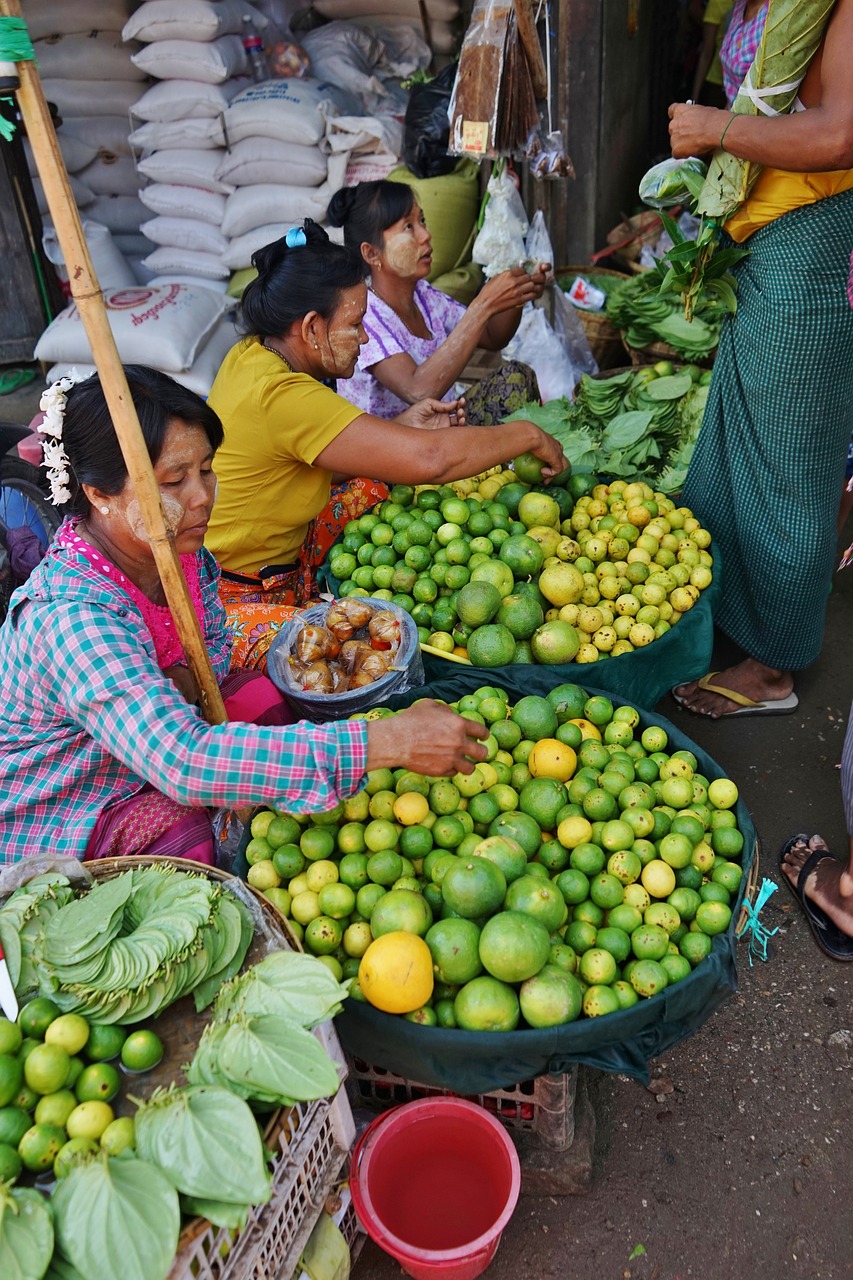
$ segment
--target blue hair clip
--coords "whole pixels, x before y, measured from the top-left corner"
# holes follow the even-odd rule
[[[285,236],[285,241],[288,248],[305,247],[307,242],[304,230],[300,227],[294,227],[289,229]]]

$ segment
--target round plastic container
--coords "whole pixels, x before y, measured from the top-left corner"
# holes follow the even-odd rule
[[[355,1211],[370,1237],[416,1280],[475,1280],[493,1260],[503,1230],[512,1215],[520,1192],[520,1164],[513,1142],[499,1122],[478,1105],[453,1096],[416,1100],[382,1114],[365,1131],[354,1148],[350,1184]]]

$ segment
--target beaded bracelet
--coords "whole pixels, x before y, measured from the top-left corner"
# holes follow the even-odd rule
[[[720,149],[724,149],[724,140],[727,132],[736,117],[736,113],[732,113],[729,120],[723,130],[718,145]]]

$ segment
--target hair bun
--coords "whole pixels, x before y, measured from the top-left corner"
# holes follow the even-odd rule
[[[326,217],[331,226],[343,227],[350,215],[358,195],[358,187],[344,187],[335,192],[329,204]]]

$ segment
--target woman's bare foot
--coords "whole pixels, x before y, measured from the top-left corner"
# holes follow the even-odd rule
[[[823,911],[846,936],[853,938],[853,880],[848,867],[832,856],[821,836],[815,834],[808,841],[800,840],[791,847],[782,860],[782,871],[795,890],[802,891],[807,898]],[[804,885],[798,885],[800,871],[813,852],[826,850],[827,857],[821,859],[807,878]]]
[[[791,672],[771,668],[753,658],[748,658],[725,670],[715,673],[711,682],[716,686],[723,687],[742,694],[755,702],[771,702],[786,699],[793,692],[793,677]],[[740,704],[722,695],[699,687],[698,680],[677,687],[674,691],[683,706],[696,714],[715,719],[740,709]]]

